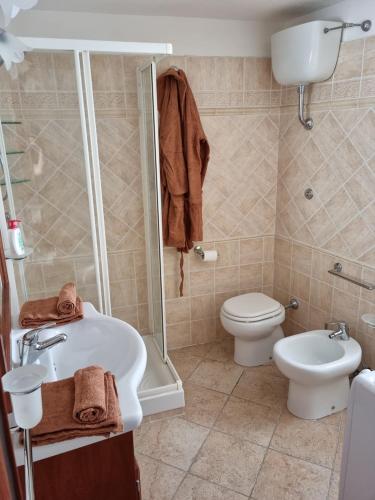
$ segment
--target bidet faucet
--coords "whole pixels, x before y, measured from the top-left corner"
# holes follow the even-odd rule
[[[334,326],[338,329],[329,334],[329,338],[332,339],[339,337],[340,339],[345,341],[350,339],[349,330],[349,325],[344,321],[339,321],[335,322],[329,322],[325,323],[325,329],[327,329],[331,326]]]
[[[44,330],[52,327],[56,325],[56,323],[49,323],[29,331],[23,335],[22,339],[18,340],[19,353],[21,366],[35,362],[45,351],[58,344],[67,340],[67,335],[63,333],[60,333],[51,338],[44,341],[39,341],[39,333]]]

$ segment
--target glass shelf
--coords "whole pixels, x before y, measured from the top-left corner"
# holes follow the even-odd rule
[[[11,252],[6,251],[5,254],[5,258],[8,260],[23,260],[30,256],[33,253],[33,249],[32,248],[26,247],[25,249],[25,253],[21,256]]]
[[[24,151],[22,150],[16,150],[12,151],[6,151],[6,154],[9,155],[13,155],[24,154]]]
[[[11,184],[20,184],[24,183],[31,182],[31,179],[24,179],[12,178],[11,180]],[[6,186],[5,180],[3,179],[1,179],[0,182],[0,186]]]
[[[11,125],[16,124],[14,125],[22,124],[22,122],[20,121],[5,120],[0,122],[2,123],[0,124],[5,125]]]

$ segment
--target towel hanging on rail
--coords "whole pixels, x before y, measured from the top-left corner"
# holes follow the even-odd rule
[[[186,76],[182,70],[171,67],[157,79],[158,106],[160,119],[159,128],[162,201],[163,240],[166,246],[175,247],[180,253],[180,272],[181,276],[180,295],[183,296],[183,253],[187,253],[194,246],[192,241],[203,241],[202,200],[202,188],[209,159],[209,145],[201,123],[197,106]]]

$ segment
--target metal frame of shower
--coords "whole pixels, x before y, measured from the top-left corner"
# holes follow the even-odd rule
[[[111,301],[105,227],[97,133],[90,62],[90,52],[103,54],[132,55],[142,54],[147,55],[165,55],[172,54],[172,44],[166,43],[120,42],[68,39],[23,37],[20,39],[29,47],[36,50],[57,51],[67,51],[74,54],[76,82],[82,133],[83,155],[84,160],[89,211],[93,249],[93,253],[100,312],[111,316]],[[9,197],[9,206],[13,208],[12,218],[15,215],[9,168],[6,162],[3,162],[4,176]],[[11,286],[13,293],[13,303],[18,305],[15,286]],[[3,230],[7,234],[5,218],[0,217],[0,222]],[[0,137],[0,153],[5,147],[1,132]],[[23,286],[26,293],[26,282]]]

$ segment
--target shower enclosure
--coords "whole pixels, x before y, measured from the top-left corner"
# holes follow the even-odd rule
[[[152,56],[170,54],[171,45],[28,38],[23,41],[33,49],[11,75],[1,68],[0,83],[0,146],[2,198],[0,218],[13,292],[13,313],[15,326],[20,302],[55,295],[66,281],[75,281],[81,297],[95,306],[100,312],[117,317],[133,325],[143,336],[148,352],[148,366],[139,393],[144,413],[149,414],[182,406],[184,401],[181,382],[168,357],[166,343],[163,280],[163,250],[161,241],[156,94],[156,66]],[[27,252],[25,258],[16,261],[10,250],[6,227],[6,218],[21,218]]]

